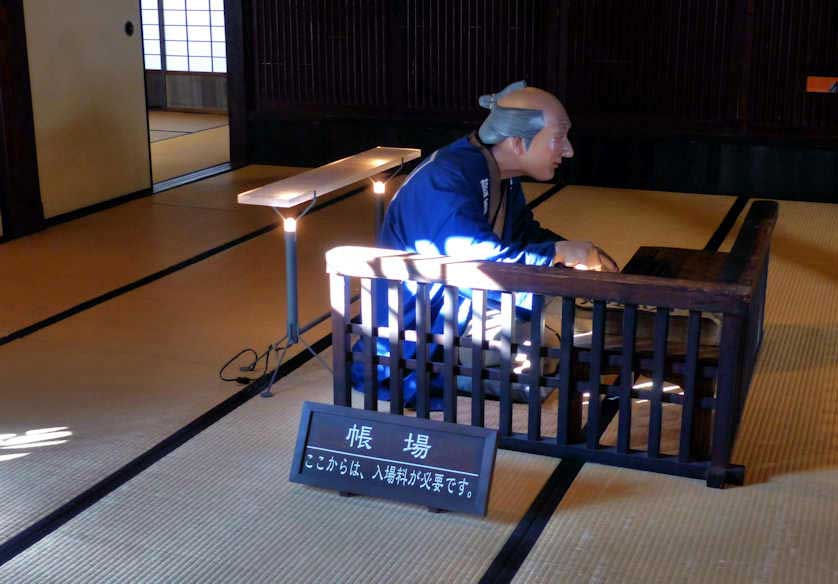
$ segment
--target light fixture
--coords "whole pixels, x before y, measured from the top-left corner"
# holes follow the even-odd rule
[[[318,198],[396,167],[401,169],[406,162],[420,158],[421,150],[412,148],[377,147],[239,194],[237,198],[238,203],[273,207],[282,218],[280,210],[307,204],[307,208],[293,218],[283,217],[286,279],[286,306],[287,312],[286,335],[271,346],[274,351],[281,351],[273,376],[261,395],[265,397],[272,395],[271,388],[289,347],[301,342],[328,370],[330,368],[302,337],[304,332],[316,325],[317,320],[301,327],[299,322],[296,235],[297,221],[311,210]],[[380,215],[384,197],[377,197],[376,226],[380,225]],[[381,195],[386,190],[383,182],[374,180],[374,192]]]
[[[382,181],[373,181],[373,192],[376,194],[384,194],[386,191],[386,186],[384,182]]]

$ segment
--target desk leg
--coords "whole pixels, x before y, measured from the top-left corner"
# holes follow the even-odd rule
[[[712,379],[707,379],[699,378],[696,383],[696,405],[693,416],[692,427],[692,435],[690,457],[694,460],[706,460],[710,458],[711,450],[712,428],[712,410],[703,408],[700,405],[703,398],[708,397],[713,398],[714,384]]]

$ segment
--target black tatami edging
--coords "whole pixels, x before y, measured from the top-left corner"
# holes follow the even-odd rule
[[[744,209],[750,198],[746,196],[739,196],[732,205],[704,248],[705,251],[709,251],[716,252],[729,234],[737,219]]]
[[[511,582],[569,488],[585,463],[576,460],[562,459],[543,486],[541,490],[481,579],[481,584],[497,584]]]
[[[270,232],[279,227],[280,222],[275,222],[173,265],[103,294],[83,302],[63,311],[20,329],[0,338],[0,346],[22,338],[98,305],[160,279],[257,237]],[[344,200],[361,192],[368,187],[364,186],[328,200],[312,209],[309,215]]]
[[[543,203],[554,195],[567,185],[559,183],[553,185],[546,191],[528,203],[527,207],[531,210]]]
[[[270,383],[271,371],[198,417],[119,469],[43,518],[0,545],[0,567],[69,521],[212,425],[260,393]],[[281,379],[290,374],[313,358],[312,352],[304,350],[286,361],[279,368],[277,379]],[[312,349],[318,354],[331,346],[331,332],[312,344]]]

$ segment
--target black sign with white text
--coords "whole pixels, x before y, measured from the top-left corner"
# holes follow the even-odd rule
[[[423,505],[439,509],[485,515],[496,451],[497,435],[495,430],[316,403],[304,402],[294,458],[290,476],[291,481],[357,494],[374,496]]]

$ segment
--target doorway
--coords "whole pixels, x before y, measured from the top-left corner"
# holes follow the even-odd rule
[[[141,0],[141,16],[150,149],[151,153],[152,180],[154,184],[225,163],[230,161],[227,91],[226,37],[223,0]]]

